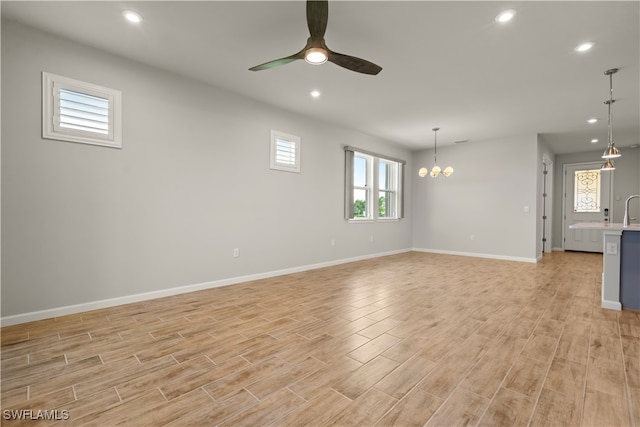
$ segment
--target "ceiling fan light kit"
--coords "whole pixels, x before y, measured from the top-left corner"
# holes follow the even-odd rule
[[[604,103],[608,105],[608,144],[602,156],[605,161],[600,170],[613,170],[615,169],[613,161],[611,159],[620,157],[621,155],[620,151],[615,146],[613,138],[612,113],[612,104],[616,101],[613,99],[612,76],[619,70],[616,68],[605,71],[605,75],[609,76],[610,84],[610,99],[604,102]]]
[[[314,65],[318,65],[322,64],[326,62],[328,58],[328,54],[326,50],[321,48],[310,48],[305,51],[305,61],[310,64]]]
[[[282,65],[298,60],[303,59],[308,63],[314,65],[319,65],[328,61],[346,69],[363,74],[376,75],[382,70],[382,67],[363,59],[354,56],[346,55],[331,51],[326,45],[324,38],[328,19],[328,1],[320,1],[308,0],[306,4],[306,11],[307,23],[310,35],[305,46],[301,51],[289,56],[264,63],[250,68],[251,71],[258,71],[276,67]]]

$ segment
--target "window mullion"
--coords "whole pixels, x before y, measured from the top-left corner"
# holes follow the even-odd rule
[[[375,157],[372,160],[372,172],[371,177],[372,181],[371,190],[373,194],[371,198],[372,208],[372,218],[376,220],[379,218],[379,172],[380,162],[379,158]]]

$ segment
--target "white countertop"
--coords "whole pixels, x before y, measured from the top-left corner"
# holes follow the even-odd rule
[[[579,222],[581,223],[576,223],[569,226],[570,229],[584,229],[599,230],[626,231],[640,231],[640,224],[634,223],[625,228],[622,223],[614,223],[592,222]]]

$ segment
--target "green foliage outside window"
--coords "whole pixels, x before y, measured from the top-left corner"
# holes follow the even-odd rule
[[[354,200],[354,217],[358,218],[362,218],[366,217],[366,205],[365,200]],[[387,202],[384,196],[380,196],[379,199],[379,208],[378,212],[380,217],[386,217]]]
[[[366,217],[366,204],[364,200],[355,200],[354,205],[354,217],[358,218],[362,218]]]

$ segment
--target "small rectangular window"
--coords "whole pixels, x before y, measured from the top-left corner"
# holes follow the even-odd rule
[[[43,138],[121,148],[122,144],[121,129],[121,95],[120,91],[48,73],[43,71],[43,94],[42,98],[43,108]]]
[[[270,168],[276,170],[280,170],[300,173],[300,137],[273,130],[271,132],[271,155]]]

